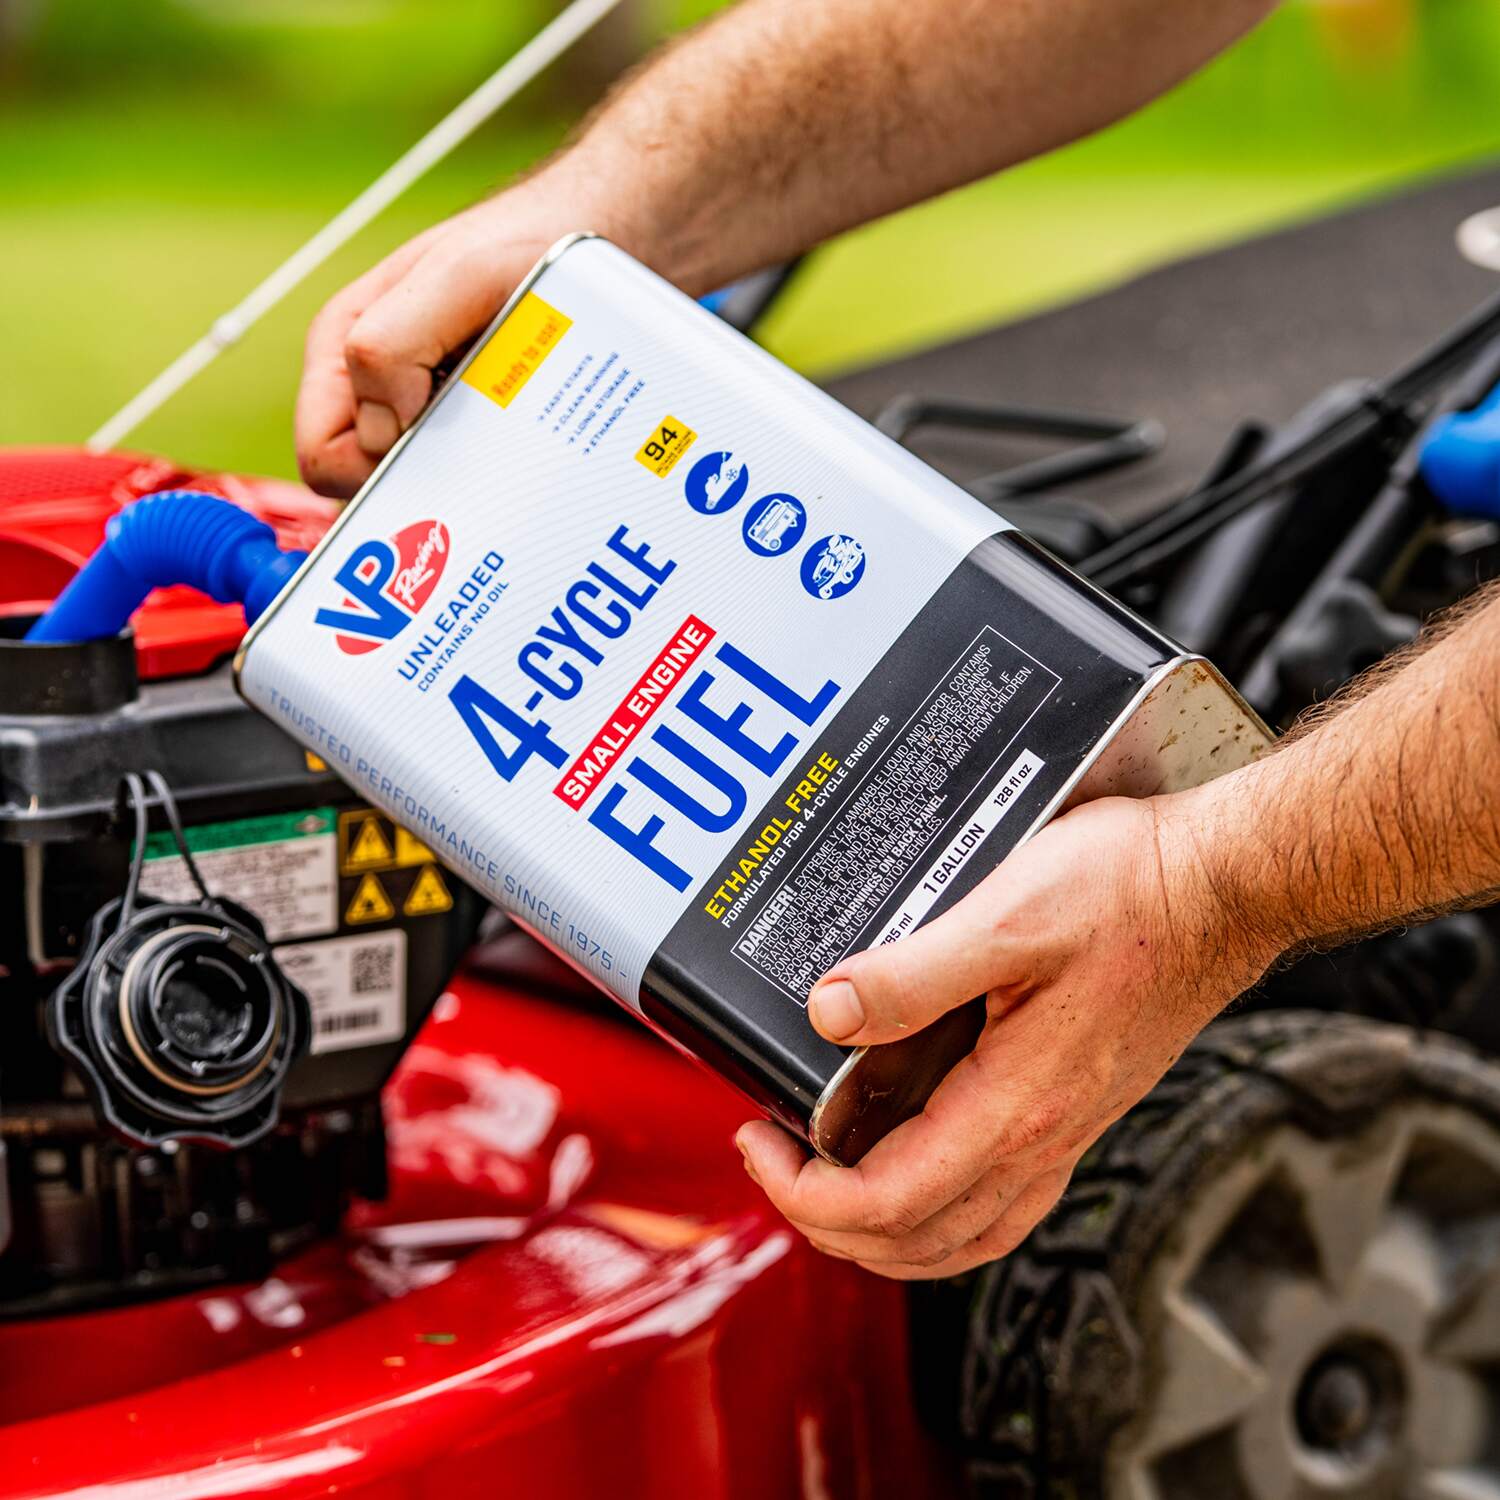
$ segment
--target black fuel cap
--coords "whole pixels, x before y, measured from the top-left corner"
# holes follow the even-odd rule
[[[154,1147],[174,1138],[238,1148],[266,1133],[276,1122],[281,1087],[291,1066],[305,1050],[310,1032],[309,1001],[282,973],[254,915],[217,896],[200,904],[173,904],[140,899],[122,922],[123,901],[112,901],[93,917],[79,965],[49,1000],[49,1023],[55,1044],[76,1065],[103,1118],[131,1141]]]

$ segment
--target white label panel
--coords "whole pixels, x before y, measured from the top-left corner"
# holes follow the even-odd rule
[[[1005,522],[611,245],[592,239],[574,245],[544,271],[251,637],[240,670],[245,695],[465,878],[628,1004],[637,1004],[642,973],[665,935],[798,759],[816,756],[820,733],[963,558]]]

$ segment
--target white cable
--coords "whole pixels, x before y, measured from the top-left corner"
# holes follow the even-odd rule
[[[1457,231],[1457,243],[1461,254],[1473,264],[1492,270],[1500,270],[1500,208],[1493,208],[1473,215],[1462,222]]]
[[[90,450],[111,449],[249,330],[261,318],[431,168],[438,163],[616,7],[622,0],[573,0],[567,7],[388,169],[234,307],[215,320],[209,331],[158,375],[87,440]]]

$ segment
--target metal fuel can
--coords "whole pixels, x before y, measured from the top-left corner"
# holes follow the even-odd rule
[[[811,985],[848,952],[901,939],[954,904],[1048,820],[1083,799],[1180,789],[1249,762],[1270,735],[1221,676],[1054,559],[970,496],[605,240],[580,234],[548,253],[249,635],[236,662],[241,693],[442,862],[657,1030],[727,1078],[829,1160],[849,1164],[920,1107],[983,1027],[982,999],[899,1043],[850,1051],[819,1038],[805,1014]],[[354,916],[373,925],[400,917],[381,876],[392,850],[367,850]]]

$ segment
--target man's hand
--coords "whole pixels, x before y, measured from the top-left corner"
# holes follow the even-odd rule
[[[1494,902],[1500,884],[1500,687],[1500,584],[1434,624],[1412,650],[1377,666],[1285,738],[1275,754],[1191,791],[1136,802],[1108,799],[1072,811],[1011,855],[971,896],[903,941],[844,960],[813,990],[809,1012],[820,1033],[843,1044],[879,1043],[904,1035],[972,996],[987,993],[990,1017],[977,1048],[937,1089],[923,1114],[889,1134],[852,1170],[813,1161],[779,1128],[757,1121],[739,1132],[748,1167],[776,1205],[820,1247],[892,1276],[944,1276],[1009,1253],[1056,1202],[1082,1152],[1152,1086],[1201,1027],[1283,953],[1298,945],[1334,943],[1450,909]]]
[[[544,202],[530,183],[519,188],[449,219],[412,240],[333,297],[313,320],[306,342],[304,373],[296,411],[296,451],[303,479],[321,493],[352,496],[431,398],[433,369],[488,325],[530,267],[566,229],[593,227],[580,207],[576,224],[562,192]]]
[[[976,995],[988,994],[989,1020],[975,1051],[939,1086],[924,1112],[880,1141],[857,1167],[847,1169],[810,1159],[789,1134],[763,1120],[744,1126],[737,1137],[749,1171],[775,1204],[818,1248],[891,1277],[949,1276],[1011,1252],[1055,1205],[1083,1151],[1156,1083],[1200,1029],[1265,970],[1278,948],[1227,921],[1188,812],[1198,793],[1141,801],[1109,799],[1081,807],[1044,829],[953,910],[900,942],[855,955],[836,966],[812,992],[808,1013],[821,1034],[844,1045],[879,1044],[907,1035]]]

